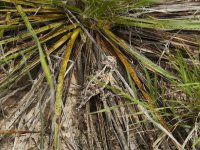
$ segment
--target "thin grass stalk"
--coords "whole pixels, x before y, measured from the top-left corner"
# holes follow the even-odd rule
[[[33,29],[31,24],[28,19],[28,18],[23,10],[21,5],[16,5],[16,8],[20,14],[26,25],[32,36],[36,42],[39,50],[40,59],[42,67],[48,83],[51,89],[52,87],[53,89],[53,83],[51,75],[50,70],[46,61],[44,52],[43,51],[39,40],[34,29]]]
[[[68,62],[69,62],[70,55],[75,41],[80,32],[80,30],[82,29],[79,28],[75,29],[71,36],[71,37],[67,45],[66,51],[65,53],[62,61],[60,70],[58,78],[58,83],[56,92],[56,96],[55,113],[56,120],[55,123],[55,133],[54,142],[55,150],[59,150],[59,135],[60,121],[61,105],[62,98],[62,94],[64,79],[65,74]]]
[[[154,112],[156,116],[156,117],[163,126],[168,130],[169,130],[169,128],[167,124],[161,116],[158,111],[156,111],[153,100],[152,99],[149,94],[144,88],[141,82],[136,73],[132,67],[129,63],[126,58],[119,49],[118,49],[113,45],[115,51],[118,56],[123,64],[124,64],[125,67],[128,71],[135,82],[137,86],[140,90],[142,93],[144,97],[147,101],[149,103],[150,107]]]

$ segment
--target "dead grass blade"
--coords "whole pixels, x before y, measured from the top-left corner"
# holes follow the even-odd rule
[[[40,133],[40,131],[36,131],[22,130],[0,130],[0,134],[6,135],[15,134],[21,134],[34,133]]]

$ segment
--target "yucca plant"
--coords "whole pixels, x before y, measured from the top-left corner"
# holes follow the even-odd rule
[[[196,18],[197,13],[191,14],[191,7],[177,10],[172,9],[188,2],[183,2],[178,5],[172,1],[163,2],[155,0],[84,0],[72,1],[52,0],[34,1],[20,0],[16,1],[6,0],[0,0],[0,80],[0,90],[2,109],[1,130],[2,134],[28,134],[24,137],[18,136],[11,140],[15,149],[27,149],[34,146],[33,142],[40,144],[40,149],[126,149],[154,149],[158,148],[183,149],[198,146],[198,135],[199,130],[197,126],[199,105],[199,73],[198,46],[197,42],[186,34],[196,32],[200,29],[199,22]],[[171,94],[167,94],[167,90],[173,87],[187,96],[189,101],[196,105],[194,109],[188,102],[177,97],[170,98]],[[190,70],[189,63],[185,59],[189,60],[192,64],[194,69]],[[8,137],[2,136],[0,141],[7,141]],[[172,7],[166,11],[162,6]],[[195,1],[189,4],[195,7]],[[192,109],[189,113],[184,113],[190,109]],[[50,134],[49,140],[45,137]],[[195,134],[195,139],[190,138]]]

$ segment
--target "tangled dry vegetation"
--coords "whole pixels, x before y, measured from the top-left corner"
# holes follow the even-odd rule
[[[184,150],[199,149],[200,138],[199,137],[200,83],[199,40],[200,26],[199,15],[200,3],[196,1],[171,0],[166,1],[148,0],[76,0],[72,1],[52,0],[19,0],[15,1],[9,0],[0,0],[0,136],[0,149],[33,150],[37,149],[90,150],[156,150],[160,149],[167,150]]]

